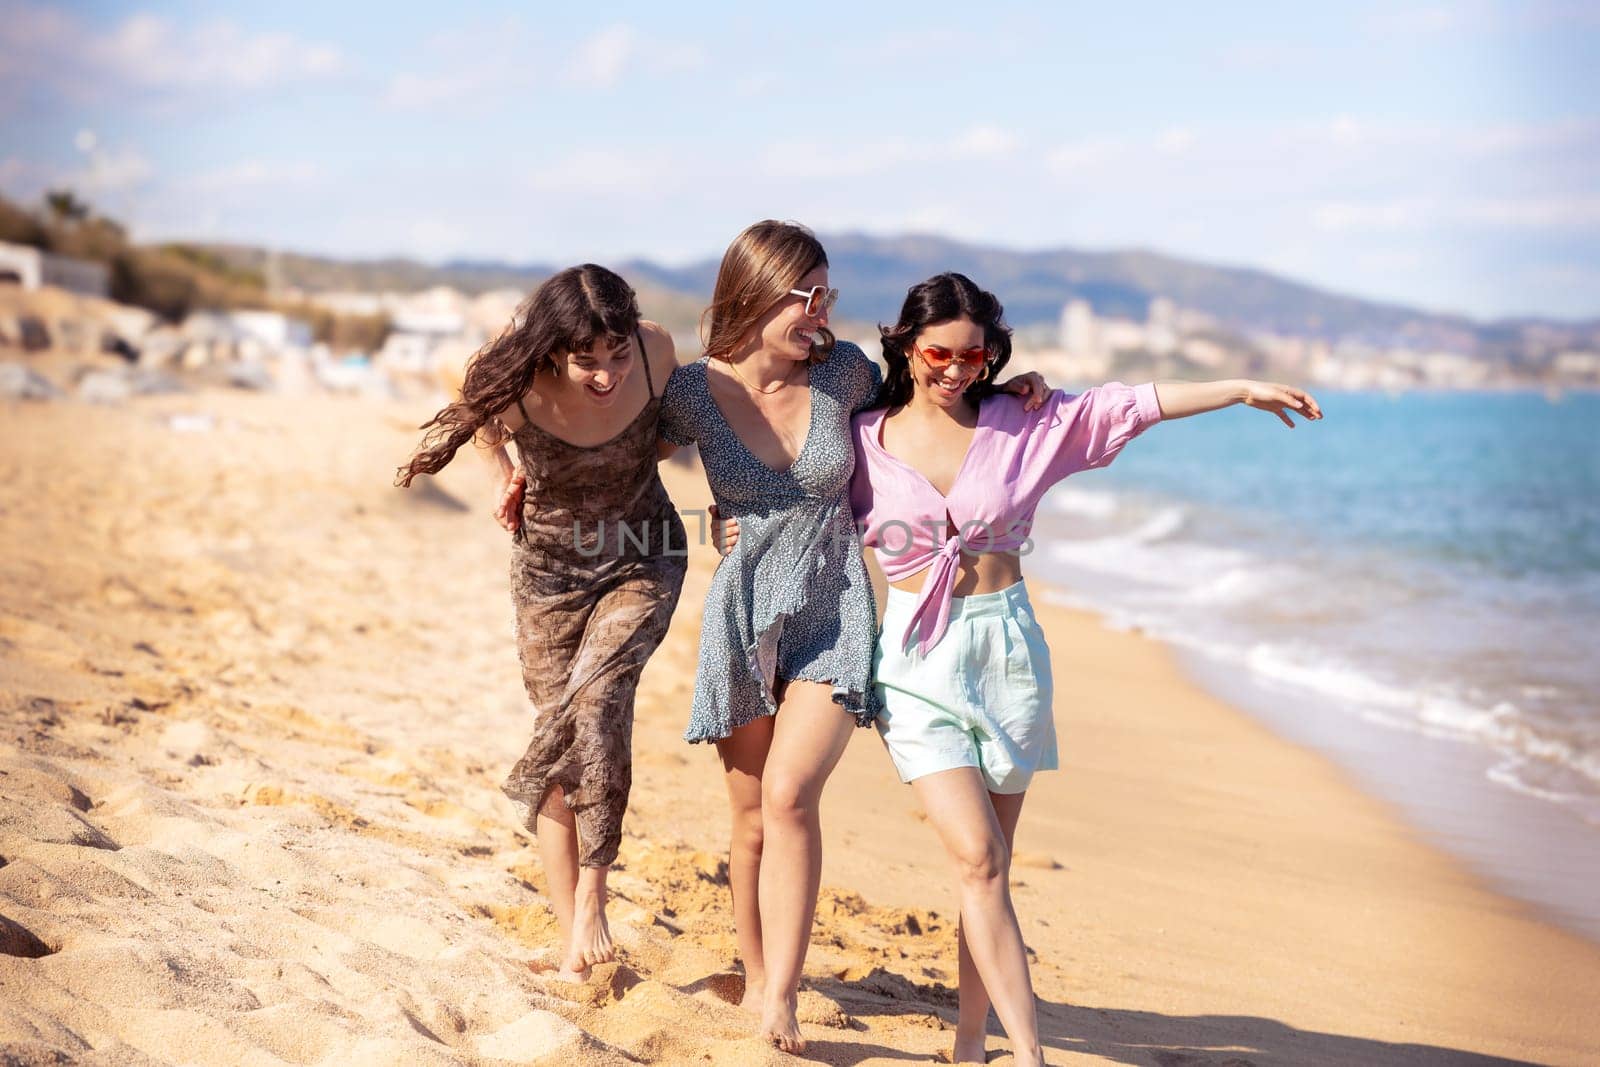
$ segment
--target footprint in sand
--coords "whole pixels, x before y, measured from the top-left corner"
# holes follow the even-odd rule
[[[36,959],[52,954],[55,950],[23,925],[0,914],[0,954],[14,957]]]

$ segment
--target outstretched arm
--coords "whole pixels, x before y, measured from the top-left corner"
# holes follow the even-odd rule
[[[1287,412],[1292,411],[1309,421],[1323,418],[1320,407],[1310,394],[1292,386],[1242,379],[1199,383],[1175,382],[1156,382],[1155,388],[1163,419],[1177,419],[1241,404],[1273,413],[1292,429],[1294,424]]]

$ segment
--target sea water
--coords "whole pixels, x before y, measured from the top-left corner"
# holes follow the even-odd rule
[[[1130,444],[1108,469],[1077,474],[1051,491],[1039,512],[1028,571],[1076,605],[1097,609],[1118,626],[1141,629],[1177,647],[1200,682],[1296,738],[1329,752],[1430,834],[1493,880],[1589,936],[1600,938],[1600,394],[1494,393],[1319,393],[1326,419],[1289,430],[1270,414],[1240,407],[1161,424]]]

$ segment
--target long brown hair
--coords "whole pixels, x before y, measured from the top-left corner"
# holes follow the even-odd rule
[[[732,242],[722,258],[711,303],[701,318],[706,355],[724,360],[774,304],[785,298],[809,272],[829,264],[822,244],[809,229],[795,222],[764,220],[746,228]],[[832,331],[820,327],[821,342],[812,346],[812,361],[824,360],[836,342]]]
[[[451,461],[457,451],[487,425],[498,438],[497,414],[520,400],[529,390],[539,370],[559,371],[556,354],[591,351],[597,341],[615,344],[629,339],[641,321],[634,290],[617,274],[593,263],[564,269],[541,284],[519,310],[506,330],[473,357],[466,369],[460,397],[419,428],[428,432],[409,462],[397,469],[396,484],[408,487],[416,474],[435,474]]]

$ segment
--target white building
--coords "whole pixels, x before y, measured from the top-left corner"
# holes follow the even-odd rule
[[[1099,346],[1096,328],[1096,317],[1089,302],[1082,299],[1074,299],[1064,306],[1060,319],[1060,347],[1078,358],[1091,358],[1099,355]]]
[[[288,347],[308,348],[314,337],[309,324],[279,312],[254,310],[229,312],[228,317],[238,340],[254,340],[272,351],[279,351]]]
[[[1179,332],[1177,326],[1177,307],[1171,299],[1163,297],[1157,297],[1150,302],[1147,313],[1146,346],[1152,352],[1159,355],[1169,354],[1177,349],[1179,338]]]
[[[57,255],[29,246],[0,242],[0,280],[11,280],[28,292],[44,286],[54,286],[77,294],[103,298],[109,294],[109,268],[101,263]]]

